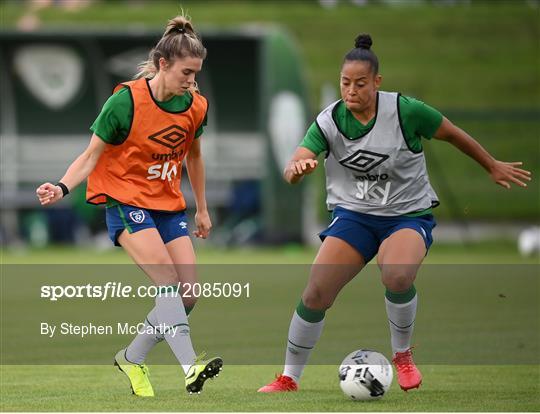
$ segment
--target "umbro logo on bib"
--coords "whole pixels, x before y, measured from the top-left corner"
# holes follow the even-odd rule
[[[362,150],[357,150],[356,152],[349,156],[339,161],[339,163],[348,168],[360,172],[365,173],[370,171],[382,163],[389,158],[389,155],[376,153],[374,152]]]
[[[143,222],[145,218],[145,215],[143,211],[141,210],[130,211],[129,216],[132,221],[139,224]]]
[[[186,139],[187,130],[183,128],[178,125],[172,125],[155,133],[147,137],[149,139],[156,142],[170,149],[174,150],[182,144]]]

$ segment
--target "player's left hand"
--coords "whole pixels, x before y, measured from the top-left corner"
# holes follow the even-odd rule
[[[511,188],[510,182],[523,187],[527,187],[526,181],[531,181],[531,172],[517,167],[522,165],[522,162],[504,162],[496,160],[490,170],[490,176],[495,183],[507,189]]]
[[[209,235],[212,225],[208,211],[204,210],[205,211],[197,211],[195,215],[195,222],[197,229],[196,231],[193,231],[193,235],[198,238],[206,239]]]

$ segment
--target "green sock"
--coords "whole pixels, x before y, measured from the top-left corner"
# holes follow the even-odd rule
[[[407,291],[398,293],[387,290],[385,294],[386,298],[385,302],[391,336],[391,342],[393,354],[400,352],[404,352],[411,347],[411,342],[416,314],[418,298],[414,284]]]
[[[403,292],[393,292],[387,289],[386,290],[385,295],[388,300],[393,303],[400,304],[407,303],[411,301],[416,294],[416,289],[413,283],[409,289]]]
[[[301,318],[308,322],[314,323],[319,322],[324,319],[325,314],[326,310],[319,310],[311,309],[305,306],[302,299],[297,306],[296,311]]]
[[[300,301],[292,317],[288,334],[288,342],[286,350],[285,366],[283,374],[291,378],[298,383],[308,359],[322,332],[324,321],[325,311],[309,309]]]
[[[190,316],[189,315],[193,309],[194,309],[195,305],[190,305],[192,306],[184,306],[184,307],[186,314],[186,315]]]

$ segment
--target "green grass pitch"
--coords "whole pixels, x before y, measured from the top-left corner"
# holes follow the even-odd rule
[[[300,392],[281,395],[263,395],[256,393],[256,388],[272,377],[279,367],[271,366],[230,366],[225,368],[220,377],[206,384],[202,395],[188,396],[183,389],[183,380],[179,368],[171,366],[151,366],[151,377],[157,396],[152,399],[141,399],[130,395],[127,380],[111,366],[14,366],[2,368],[2,411],[191,411],[302,411],[307,412],[334,411],[438,411],[538,411],[540,406],[538,383],[539,367],[517,366],[421,366],[425,383],[419,390],[405,393],[394,383],[390,391],[382,400],[373,402],[357,402],[344,398],[337,382],[337,368],[333,366],[311,366],[306,369]]]
[[[337,367],[344,356],[356,348],[367,347],[389,354],[389,340],[379,279],[368,273],[355,279],[342,293],[328,314],[325,330],[302,380],[300,392],[281,395],[259,395],[256,389],[268,382],[279,372],[290,314],[305,282],[306,274],[284,279],[285,286],[266,277],[253,285],[255,303],[246,315],[244,303],[201,301],[190,318],[194,344],[198,350],[206,349],[209,353],[223,355],[226,364],[220,377],[207,383],[202,395],[188,396],[183,389],[183,376],[179,366],[161,362],[171,356],[167,346],[162,343],[152,352],[148,361],[156,396],[152,399],[141,399],[131,396],[126,378],[107,362],[129,338],[114,336],[87,351],[106,362],[95,365],[7,365],[12,347],[25,348],[16,342],[22,338],[6,338],[5,333],[11,330],[7,313],[20,298],[2,298],[3,364],[0,371],[1,411],[294,411],[381,411],[385,412],[438,411],[538,411],[540,407],[540,369],[538,363],[540,321],[538,310],[539,279],[532,271],[521,279],[519,273],[538,264],[538,258],[521,259],[510,243],[489,243],[466,247],[435,245],[416,284],[421,298],[415,334],[416,356],[424,376],[422,388],[406,393],[400,390],[395,379],[389,392],[382,400],[373,402],[352,402],[342,394],[338,384]],[[100,253],[74,249],[51,248],[37,251],[2,251],[3,264],[54,263],[89,263],[96,259],[103,263],[130,263],[120,249]],[[236,251],[198,249],[200,263],[309,263],[315,254],[312,249],[292,248],[283,249],[259,249]],[[138,320],[146,308],[139,303],[122,303],[120,310]],[[243,340],[253,352],[253,360],[264,365],[248,365],[238,352],[238,341]],[[25,345],[32,352],[27,361],[51,358],[41,353],[47,352],[36,337],[35,348]],[[74,343],[64,342],[58,352],[65,356],[79,352]],[[28,321],[41,308],[24,306]],[[77,304],[73,309],[73,318],[84,309]],[[3,280],[2,290],[10,288],[9,282]],[[232,324],[223,323],[225,315]],[[218,327],[210,323],[218,320]]]

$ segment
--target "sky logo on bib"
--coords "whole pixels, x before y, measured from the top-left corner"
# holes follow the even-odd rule
[[[386,205],[390,194],[391,182],[389,181],[382,185],[376,185],[368,181],[360,181],[356,183],[356,190],[355,197],[360,200],[371,201],[380,201],[380,205]]]
[[[134,210],[129,213],[129,217],[130,217],[132,221],[139,224],[143,222],[145,218],[145,215],[143,211],[141,210]]]
[[[363,150],[358,150],[351,155],[339,161],[339,163],[348,168],[360,172],[365,173],[370,171],[374,168],[378,166],[382,163],[389,158],[389,155],[376,153],[374,152]]]

